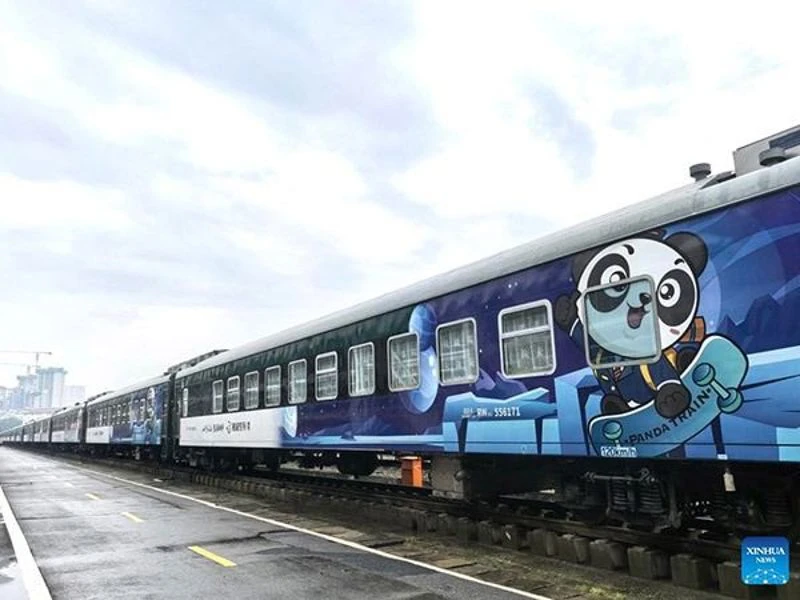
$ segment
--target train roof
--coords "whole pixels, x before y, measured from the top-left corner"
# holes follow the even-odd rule
[[[88,402],[86,406],[91,406],[117,398],[133,392],[139,391],[147,388],[161,384],[166,383],[170,380],[171,375],[161,375],[112,391],[106,393],[97,398]]]
[[[61,407],[50,416],[56,416],[79,410],[84,406],[85,402],[78,402],[71,406],[67,406]]]
[[[800,157],[791,159],[741,176],[725,173],[703,179],[560,231],[548,234],[495,255],[329,315],[253,341],[219,354],[176,373],[179,378],[239,359],[376,316],[409,306],[585,250],[729,205],[744,201],[800,182]]]
[[[32,416],[29,420],[24,422],[23,425],[34,424],[50,419],[53,414],[46,414],[36,415]]]

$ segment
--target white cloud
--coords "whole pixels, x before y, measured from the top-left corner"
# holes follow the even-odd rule
[[[92,187],[69,181],[47,182],[25,180],[10,174],[0,173],[0,222],[4,229],[14,230],[37,229],[49,229],[68,236],[78,230],[98,230],[116,232],[130,228],[134,224],[124,210],[124,195],[118,190]]]
[[[792,39],[793,21],[776,10],[719,14],[715,7],[673,6],[666,13],[636,2],[610,11],[609,6],[587,4],[578,9],[507,2],[486,9],[477,5],[421,2],[415,5],[419,32],[414,49],[403,62],[417,77],[450,134],[441,151],[394,178],[396,185],[412,199],[432,207],[439,215],[482,215],[532,213],[550,217],[565,226],[688,183],[688,165],[709,159],[718,171],[732,168],[731,151],[745,143],[794,124],[797,109],[785,83],[794,79],[800,58],[786,55],[777,56],[763,45],[754,31],[769,32],[768,39]],[[567,110],[590,128],[596,147],[591,180],[578,184],[561,146],[531,131],[531,104],[525,82],[538,81],[559,94]],[[665,113],[648,116],[634,131],[618,131],[611,122],[618,111],[640,109],[663,103]],[[622,75],[647,75],[647,66],[660,66],[678,61],[687,77],[672,80],[654,77],[634,86]],[[758,56],[778,66],[771,72],[747,72],[743,63],[748,56]]]
[[[407,260],[432,234],[432,228],[424,223],[419,223],[380,203],[379,199],[370,197],[364,181],[351,163],[329,151],[301,149],[290,153],[273,165],[273,173],[256,182],[232,178],[217,178],[214,183],[216,191],[226,197],[234,197],[266,211],[267,219],[280,223],[290,224],[304,232],[304,240],[295,239],[289,240],[294,246],[308,244],[312,248],[320,243],[331,245],[348,259],[373,266]],[[391,238],[387,237],[387,230],[392,232]]]

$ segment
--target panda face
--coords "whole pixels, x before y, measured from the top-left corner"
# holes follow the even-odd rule
[[[608,287],[592,294],[578,302],[579,318],[591,331],[592,340],[608,351],[627,358],[638,359],[652,356],[659,351],[670,347],[685,333],[695,316],[698,303],[698,289],[697,278],[687,257],[665,241],[657,239],[635,238],[607,247],[592,257],[583,269],[577,283],[582,296],[587,289],[647,275],[653,280],[654,290],[646,279]],[[653,336],[654,318],[659,331],[660,348],[655,348]]]

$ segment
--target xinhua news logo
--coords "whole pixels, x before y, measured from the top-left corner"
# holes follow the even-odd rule
[[[741,550],[741,580],[748,585],[782,585],[788,583],[789,577],[789,543],[786,538],[778,537],[748,537],[743,540]]]

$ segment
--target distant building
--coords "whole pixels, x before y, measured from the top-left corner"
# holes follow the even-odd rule
[[[36,373],[17,376],[17,386],[13,388],[7,388],[0,386],[0,409],[39,412],[52,410],[64,406],[71,406],[86,399],[86,386],[66,385],[65,381],[67,372],[63,367],[43,367],[37,369]]]
[[[65,382],[66,370],[59,367],[48,367],[39,369],[36,375],[39,395],[33,408],[50,408],[62,406],[63,401]]]
[[[11,401],[13,393],[13,389],[2,386],[0,386],[0,410],[7,410],[11,408]]]
[[[39,406],[41,394],[38,385],[38,377],[35,375],[25,375],[17,376],[18,384],[12,400],[13,408],[19,409],[36,408]]]

